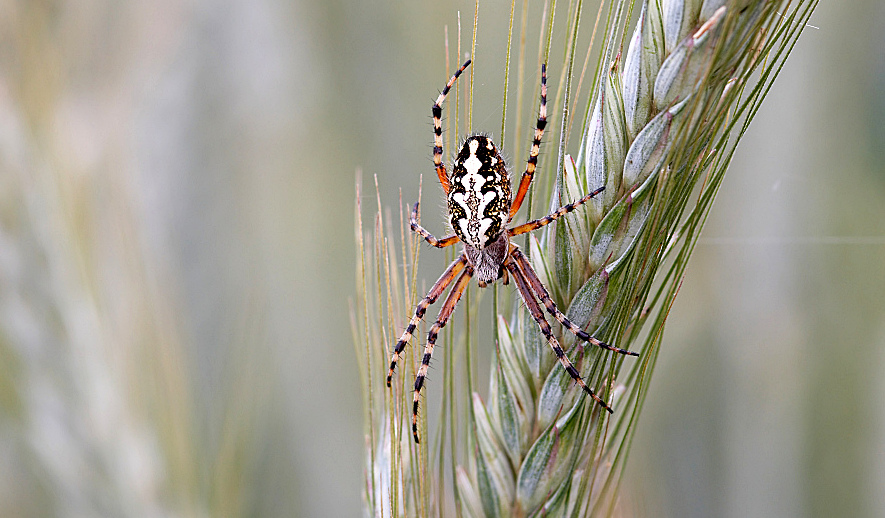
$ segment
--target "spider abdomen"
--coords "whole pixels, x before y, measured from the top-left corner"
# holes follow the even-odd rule
[[[448,203],[450,222],[454,232],[466,244],[480,251],[496,242],[503,232],[508,219],[511,202],[510,179],[504,161],[491,139],[483,135],[473,135],[466,140],[460,150],[453,165]]]

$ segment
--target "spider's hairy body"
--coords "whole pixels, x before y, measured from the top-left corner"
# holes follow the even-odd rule
[[[464,142],[454,162],[450,179],[451,189],[448,195],[449,221],[454,232],[464,244],[468,260],[481,287],[501,277],[502,266],[507,254],[509,242],[505,227],[511,206],[511,196],[510,177],[503,159],[491,139],[483,135],[473,135]]]
[[[579,386],[605,410],[613,412],[607,403],[586,386],[579,372],[565,354],[544,316],[542,307],[579,339],[616,353],[633,355],[637,354],[604,343],[591,336],[570,320],[559,310],[526,257],[510,238],[543,227],[574,210],[604,189],[600,188],[544,217],[513,227],[507,226],[520,207],[528,191],[535,171],[546,120],[546,64],[541,65],[541,100],[538,119],[526,167],[515,194],[512,198],[510,176],[503,158],[490,138],[481,134],[473,134],[466,139],[453,162],[451,177],[442,161],[442,103],[453,84],[472,61],[468,60],[451,77],[432,107],[434,140],[433,159],[438,178],[447,198],[450,224],[455,234],[439,240],[419,224],[419,204],[415,203],[410,220],[411,228],[433,246],[440,248],[463,242],[463,252],[445,271],[417,306],[414,314],[396,345],[392,354],[387,380],[389,388],[396,364],[429,306],[437,301],[449,286],[452,286],[436,320],[429,330],[422,360],[415,379],[412,420],[413,439],[418,442],[418,411],[420,392],[425,381],[434,346],[440,331],[448,322],[471,277],[475,277],[482,288],[501,278],[506,285],[511,276],[516,282],[517,291],[563,367]]]

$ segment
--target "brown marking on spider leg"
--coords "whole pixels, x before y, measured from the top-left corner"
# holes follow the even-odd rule
[[[467,60],[453,75],[447,83],[432,106],[434,142],[433,153],[433,160],[440,183],[447,196],[451,187],[446,170],[445,166],[442,162],[442,129],[441,122],[442,112],[441,105],[446,97],[450,89],[464,70],[471,64],[471,60]]]
[[[528,222],[508,230],[510,236],[515,236],[535,230],[548,224],[573,211],[597,195],[605,189],[604,186],[597,189],[578,200],[562,207],[555,212],[542,218]]]
[[[411,230],[419,234],[431,245],[438,248],[443,248],[457,243],[459,239],[457,235],[453,235],[440,239],[438,239],[420,225],[418,221],[419,219],[419,203],[416,202],[411,213],[410,220],[410,224]]]
[[[468,267],[457,280],[441,309],[436,321],[431,327],[421,363],[414,384],[414,393],[412,423],[412,429],[415,442],[419,444],[418,429],[418,413],[420,394],[427,372],[439,331],[446,325],[459,301],[472,275],[472,268]]]
[[[635,356],[639,356],[639,353],[619,348],[605,343],[591,336],[578,326],[567,318],[558,308],[524,254],[515,246],[511,248],[511,255],[522,273],[528,281],[534,291],[541,300],[548,312],[580,339],[584,341],[608,350],[627,355]]]
[[[570,361],[553,335],[549,324],[546,320],[538,303],[534,298],[532,291],[522,273],[514,261],[508,260],[505,266],[510,272],[512,277],[515,281],[521,297],[562,365],[567,372],[584,391],[609,413],[614,413],[606,402],[594,393],[585,383],[577,370]]]
[[[546,125],[547,112],[546,101],[547,96],[546,73],[546,63],[541,65],[541,99],[538,118],[533,140],[526,168],[523,174],[514,200],[511,206],[508,223],[518,211],[530,187],[537,164],[537,158],[539,154],[541,140],[543,136]]]
[[[425,298],[420,301],[417,306],[414,314],[397,344],[391,357],[390,365],[386,383],[390,387],[393,374],[397,363],[406,345],[412,337],[418,323],[423,317],[428,306],[434,303],[445,290],[456,276],[464,269],[467,261],[466,257],[463,253],[459,258],[454,261],[444,272],[430,290]]]

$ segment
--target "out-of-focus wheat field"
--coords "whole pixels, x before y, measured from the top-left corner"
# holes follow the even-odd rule
[[[432,180],[430,103],[445,81],[444,26],[454,44],[458,9],[469,33],[474,3],[358,0],[80,1],[8,0],[0,2],[0,516],[269,516],[344,517],[361,515],[364,446],[361,401],[349,306],[355,290],[354,181],[360,168],[368,206],[375,206],[373,175],[377,176],[383,205],[415,199],[419,173]],[[885,506],[885,5],[877,0],[821,3],[739,149],[670,316],[659,363],[622,486],[625,508],[639,516],[705,517],[884,516]],[[501,79],[510,3],[482,3],[477,51],[474,129],[493,132],[500,127]],[[432,231],[443,231],[440,189],[425,180],[426,219]],[[421,261],[429,281],[442,269],[444,256],[428,252]],[[584,2],[589,32],[598,3]]]

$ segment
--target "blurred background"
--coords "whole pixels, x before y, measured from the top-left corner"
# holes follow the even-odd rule
[[[360,516],[364,449],[360,386],[350,324],[349,299],[355,295],[354,182],[360,168],[370,208],[377,174],[383,205],[416,198],[419,173],[432,179],[430,103],[445,81],[444,26],[454,47],[459,9],[468,34],[474,3],[355,0],[156,0],[151,2],[4,0],[0,2],[0,515],[12,516]],[[623,486],[623,498],[636,516],[885,516],[885,130],[885,6],[878,0],[821,3],[739,149],[674,306]],[[477,52],[474,128],[494,132],[500,127],[501,70],[510,3],[483,3]],[[424,255],[429,280],[442,268],[443,255]],[[425,183],[426,206],[441,207],[437,186]],[[434,209],[425,212],[431,231],[443,231]],[[598,4],[585,5],[587,32]]]

